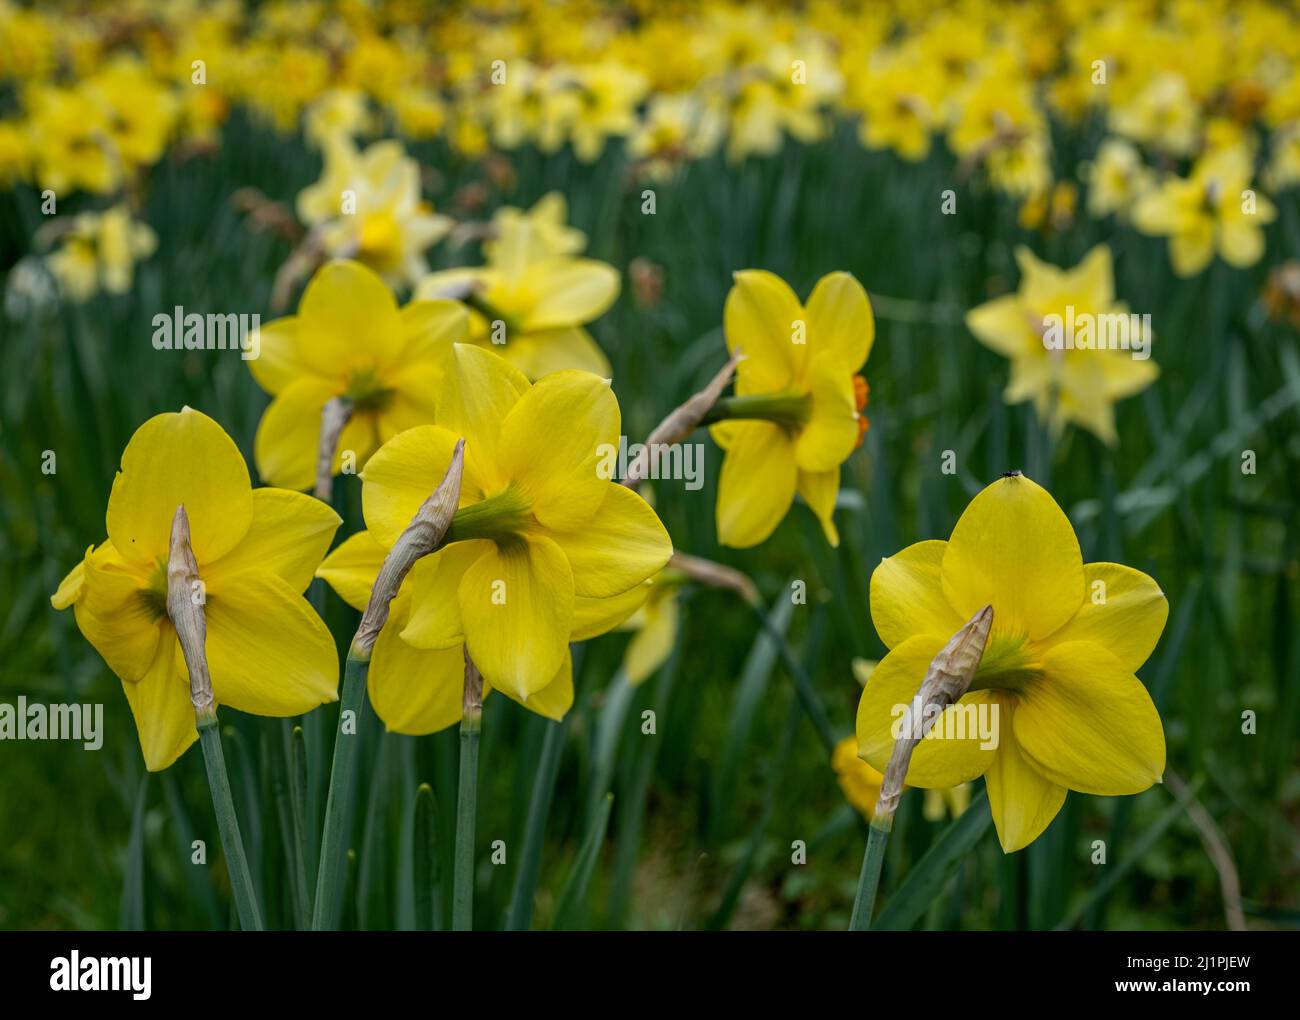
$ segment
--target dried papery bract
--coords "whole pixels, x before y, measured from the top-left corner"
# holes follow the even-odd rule
[[[345,851],[343,828],[351,792],[356,753],[356,724],[366,686],[370,657],[375,641],[388,618],[390,605],[414,562],[440,548],[459,503],[464,463],[464,439],[457,441],[450,462],[438,487],[425,501],[386,556],[373,585],[367,606],[349,649],[340,704],[340,716],[328,793],[312,925],[315,930],[336,928],[340,904],[340,880]]]
[[[353,640],[349,656],[369,658],[370,652],[389,613],[389,607],[407,573],[418,559],[435,551],[440,547],[458,507],[464,463],[464,439],[456,443],[450,463],[440,484],[422,505],[386,556],[374,583],[368,604]]]
[[[731,567],[708,559],[680,552],[674,552],[667,569],[677,570],[688,579],[706,586],[730,591],[752,606],[760,606],[759,593],[753,581],[746,574]]]
[[[261,930],[263,926],[235,810],[216,719],[216,704],[205,650],[206,634],[203,589],[191,543],[189,520],[184,505],[179,505],[173,518],[167,568],[167,612],[180,644],[189,675],[192,701],[222,846],[227,861],[233,895],[241,927],[245,930]]]
[[[331,503],[333,492],[333,462],[341,433],[351,418],[353,410],[353,402],[345,397],[333,397],[322,407],[314,495],[323,502]]]
[[[903,717],[899,736],[886,769],[872,824],[889,830],[900,799],[911,758],[917,744],[949,705],[956,703],[967,692],[982,659],[992,624],[993,610],[991,605],[977,612],[949,641],[932,661],[926,676]],[[918,728],[915,723],[918,715],[929,723]]]
[[[167,570],[167,613],[177,634],[190,679],[191,699],[196,711],[196,724],[201,729],[215,725],[215,703],[205,651],[206,621],[197,562],[192,549],[188,516],[183,505],[179,505],[172,522]]]
[[[916,746],[948,706],[957,702],[968,690],[982,659],[992,625],[993,609],[989,604],[976,613],[948,642],[932,661],[926,675],[902,718],[901,729],[885,773],[875,812],[870,824],[868,841],[850,923],[850,930],[869,929],[885,850],[912,756]],[[919,728],[914,725],[918,715],[924,724]]]
[[[696,429],[718,402],[722,392],[730,382],[743,356],[738,350],[703,389],[693,395],[666,416],[650,435],[643,448],[629,465],[623,484],[634,489],[653,472],[658,451],[665,447],[682,441]]]

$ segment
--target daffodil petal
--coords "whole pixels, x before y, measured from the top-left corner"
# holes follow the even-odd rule
[[[1027,308],[1023,304],[1019,295],[1011,294],[994,299],[969,311],[966,316],[966,326],[979,342],[990,349],[1009,358],[1020,358],[1031,352],[1031,345],[1035,343]]]
[[[632,685],[638,685],[658,671],[670,655],[676,643],[679,626],[679,610],[676,598],[671,593],[646,603],[645,624],[633,634],[624,655],[623,665],[629,681]]]
[[[724,331],[728,352],[743,351],[744,357],[736,371],[736,393],[741,394],[773,393],[789,389],[800,376],[805,355],[808,324],[805,311],[788,285],[774,274],[761,270],[746,270],[734,273],[734,283],[724,304]],[[801,333],[806,343],[801,344],[794,342]]]
[[[613,630],[634,614],[645,602],[654,586],[650,582],[646,582],[611,598],[598,599],[575,596],[571,641],[584,641]]]
[[[249,530],[236,548],[202,570],[204,581],[227,578],[246,571],[269,572],[281,578],[296,592],[306,591],[342,520],[332,507],[301,492],[274,488],[261,488],[253,490],[253,518]]]
[[[87,549],[85,555],[69,572],[60,583],[56,591],[50,598],[52,607],[57,610],[63,610],[75,604],[80,597],[84,587],[85,563],[85,558],[89,556],[93,550],[93,546]]]
[[[307,285],[298,309],[298,355],[316,374],[335,379],[357,364],[387,364],[395,358],[406,341],[394,296],[380,276],[362,263],[350,260],[333,260],[318,269]]]
[[[142,754],[148,771],[155,772],[168,768],[198,739],[195,711],[191,699],[188,675],[179,644],[173,632],[157,649],[155,656],[145,674],[135,683],[124,683],[123,688],[136,723]]]
[[[454,543],[418,561],[410,572],[412,597],[409,619],[401,633],[403,640],[413,647],[423,649],[443,649],[464,644],[464,632],[457,593],[464,574],[477,559],[493,550],[493,544],[484,539]]]
[[[825,472],[839,467],[855,449],[859,434],[854,385],[851,373],[842,370],[838,361],[819,355],[808,368],[808,381],[812,400],[812,407],[809,419],[799,431],[795,445],[795,459],[800,469],[809,472]]]
[[[1066,788],[1045,778],[1022,754],[1013,733],[1014,700],[1001,697],[1001,743],[985,775],[990,806],[996,830],[1004,853],[1012,853],[1034,841],[1047,827],[1056,816],[1065,800]]]
[[[504,420],[530,386],[526,377],[502,358],[478,346],[467,344],[455,344],[437,399],[438,425],[465,439],[466,473],[481,487],[495,492],[505,480],[499,470],[501,459],[501,434]]]
[[[873,767],[884,772],[897,739],[895,728],[914,699],[932,661],[947,642],[948,637],[927,634],[911,637],[892,649],[873,670],[859,702],[856,730],[862,757]],[[957,714],[979,712],[982,704],[991,707],[995,697],[988,691],[967,693],[956,705],[950,705],[935,723],[932,732],[916,745],[906,778],[908,785],[925,788],[954,786],[983,774],[991,763],[995,752],[995,747],[982,747],[977,726],[965,728],[966,737],[937,735],[957,733]]]
[[[720,473],[716,512],[718,540],[722,545],[741,548],[757,545],[769,537],[788,511],[795,495],[798,468],[795,461],[794,446],[785,430],[775,424],[762,421],[736,422]]]
[[[838,547],[839,537],[833,518],[840,482],[840,468],[837,466],[824,472],[811,472],[800,469],[797,478],[797,491],[818,518],[827,541],[831,547]]]
[[[444,299],[415,300],[401,308],[398,313],[404,343],[396,363],[403,366],[416,362],[440,362],[449,356],[452,343],[467,339],[469,326],[468,311],[460,302]]]
[[[165,609],[166,582],[161,570],[150,579],[141,575],[138,567],[123,560],[111,544],[106,543],[85,558],[82,593],[73,607],[78,628],[118,678],[127,683],[138,682],[153,665],[158,645],[171,632]]]
[[[374,539],[385,548],[391,548],[419,509],[440,484],[451,461],[457,440],[457,434],[437,426],[422,426],[405,431],[387,442],[371,456],[361,474],[363,516]],[[467,443],[465,461],[469,460]]]
[[[573,619],[573,577],[563,552],[553,541],[541,536],[530,536],[503,547],[496,547],[482,556],[465,571],[458,590],[463,624],[470,655],[482,673],[494,687],[526,699],[548,685],[559,669],[567,650]]]
[[[563,663],[553,679],[539,691],[531,695],[525,700],[513,694],[509,688],[501,688],[501,692],[530,711],[557,722],[563,719],[573,704],[575,693],[574,689],[571,653],[566,652]]]
[[[621,420],[618,404],[607,380],[579,371],[563,371],[546,376],[520,397],[502,424],[500,456],[509,476],[531,500],[532,513],[543,526],[557,530],[570,529],[593,519],[612,483],[598,470],[618,448]]]
[[[995,628],[1023,634],[1035,640],[1053,633],[1076,613],[1084,598],[1084,578],[1081,551],[1070,521],[1049,494],[1029,478],[1019,474],[1007,476],[989,485],[972,500],[955,526],[945,552],[942,568],[943,592],[963,621],[987,605],[993,604]]]
[[[1100,795],[1136,794],[1161,781],[1165,765],[1165,742],[1161,720],[1147,690],[1126,666],[1106,649],[1089,641],[1073,641],[1051,646],[1042,656],[1043,679],[1028,686],[1020,695],[1014,718],[1015,737],[1032,765],[1049,780],[1076,791]]]
[[[465,665],[463,645],[458,644],[446,649],[428,650],[414,648],[400,637],[400,620],[391,620],[380,632],[373,649],[368,675],[368,695],[376,713],[389,731],[411,735],[422,735],[441,731],[459,722],[462,716]]]
[[[829,356],[850,375],[866,362],[874,342],[875,328],[873,312],[865,290],[852,274],[840,271],[824,275],[814,287],[807,304],[808,333],[814,357]]]
[[[1135,672],[1147,660],[1157,644],[1168,617],[1168,601],[1154,580],[1140,571],[1115,563],[1092,563],[1085,565],[1086,596],[1077,614],[1051,638],[1054,644],[1076,641],[1090,641],[1107,649],[1131,672]]]
[[[870,583],[870,603],[872,620],[878,635],[887,647],[896,647],[909,638],[924,633],[948,639],[967,622],[952,607],[944,596],[941,572],[947,541],[931,540],[913,544],[893,556],[884,558],[872,573]]]
[[[209,584],[205,609],[207,621],[206,649],[217,702],[252,714],[283,717],[302,714],[337,698],[339,661],[332,636],[310,604],[284,581],[271,574],[244,573],[222,585]]]
[[[613,304],[619,292],[620,282],[618,271],[606,263],[584,258],[566,258],[558,260],[548,260],[530,267],[526,274],[527,283],[541,295],[525,317],[524,327],[530,331],[584,324],[600,316]]]
[[[426,361],[411,364],[394,373],[390,378],[391,395],[387,404],[376,418],[380,442],[386,442],[407,429],[436,423],[436,395],[441,384],[445,365]]]
[[[315,374],[314,369],[300,358],[297,345],[298,329],[298,320],[296,316],[288,316],[273,321],[259,328],[257,357],[248,360],[248,366],[256,382],[268,393],[276,395],[293,382],[305,376]]]
[[[323,407],[336,393],[336,386],[315,376],[305,376],[289,384],[273,399],[260,420],[254,442],[254,454],[259,476],[266,484],[299,491],[311,488],[315,481]]]
[[[580,325],[531,332],[509,338],[507,343],[498,349],[502,356],[530,379],[536,380],[554,372],[570,369],[588,372],[604,378],[612,377],[612,369],[606,356],[587,330]]]
[[[251,483],[245,462],[236,445],[215,420],[187,407],[180,412],[159,414],[145,422],[133,435],[124,452],[108,503],[107,530],[119,555],[133,562],[151,565],[168,559],[171,527],[178,507],[183,504],[189,517],[192,547],[199,564],[213,561],[237,545],[249,528],[253,512]]]
[[[369,531],[363,531],[350,536],[329,554],[317,568],[315,576],[325,580],[344,601],[358,611],[364,611],[368,603],[372,588],[387,551],[384,546],[380,545]]]
[[[672,541],[652,508],[636,493],[628,487],[608,481],[596,516],[572,530],[549,529],[547,533],[564,551],[573,573],[575,594],[586,597],[608,598],[628,590],[655,574],[667,563],[672,554]]]

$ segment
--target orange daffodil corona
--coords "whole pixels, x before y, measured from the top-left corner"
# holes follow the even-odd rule
[[[167,576],[172,520],[181,504],[188,514],[192,548],[198,565],[207,631],[206,650],[216,702],[257,715],[285,717],[302,714],[337,698],[338,661],[332,636],[302,595],[341,521],[330,507],[301,493],[277,488],[252,489],[246,465],[236,445],[215,421],[189,408],[148,419],[136,432],[125,449],[109,500],[106,521],[108,540],[89,550],[50,599],[56,610],[72,607],[79,629],[121,681],[135,719],[146,767],[153,772],[170,766],[198,737],[188,674],[177,635],[167,614]]]
[[[852,274],[834,271],[817,282],[805,307],[786,283],[768,271],[748,270],[737,273],[723,311],[727,350],[743,355],[736,370],[735,397],[720,402],[728,419],[710,427],[712,436],[726,452],[720,478],[716,515],[719,542],[734,547],[755,546],[769,537],[788,511],[797,491],[815,512],[831,545],[839,544],[832,516],[838,491],[840,466],[860,443],[867,424],[863,415],[868,389],[859,373],[874,343],[874,318],[867,294]]]
[[[1165,766],[1165,741],[1160,717],[1145,687],[1134,674],[1154,649],[1167,619],[1168,603],[1154,580],[1139,571],[1115,563],[1084,563],[1072,525],[1049,494],[1028,478],[1014,472],[987,487],[968,505],[947,541],[922,541],[881,562],[871,578],[870,601],[874,627],[890,651],[871,674],[858,706],[857,733],[862,758],[883,771],[895,744],[894,721],[915,695],[935,654],[982,606],[993,606],[992,631],[970,691],[935,722],[933,731],[917,745],[905,781],[923,788],[949,787],[984,775],[998,836],[1006,853],[1022,848],[1042,833],[1059,811],[1068,790],[1097,795],[1134,795],[1161,781]],[[985,719],[985,740],[973,718]]]
[[[601,475],[601,449],[617,445],[621,427],[618,403],[606,379],[576,370],[556,371],[533,385],[519,370],[482,347],[456,344],[437,395],[437,424],[410,429],[387,442],[361,472],[363,511],[368,530],[345,541],[317,571],[348,603],[362,607],[384,556],[443,475],[459,436],[466,440],[460,506],[440,551],[418,561],[404,582],[371,656],[368,681],[372,704],[392,731],[423,734],[451,726],[461,718],[464,655],[467,651],[488,685],[547,717],[561,719],[574,700],[569,644],[610,630],[631,615],[647,597],[647,581],[666,564],[672,552],[670,539],[651,507],[635,493]]]
[[[268,483],[294,489],[308,489],[315,479],[323,406],[335,396],[348,399],[352,415],[339,437],[332,470],[338,474],[346,451],[352,451],[359,469],[382,443],[405,429],[433,421],[433,399],[451,343],[465,338],[468,320],[465,308],[451,300],[414,301],[399,308],[389,288],[375,272],[356,261],[338,260],[327,263],[314,274],[302,297],[297,314],[271,322],[261,330],[261,356],[248,362],[255,379],[274,398],[260,422],[254,445],[258,471]]]

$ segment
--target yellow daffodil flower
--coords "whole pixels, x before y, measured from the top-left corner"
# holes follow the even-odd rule
[[[103,106],[95,102],[84,87],[66,89],[52,86],[37,86],[27,97],[28,126],[37,184],[61,195],[79,190],[100,194],[111,192],[120,185],[123,175],[122,161],[111,140],[108,115]]]
[[[178,506],[184,505],[190,520],[192,550],[198,563],[207,632],[206,650],[216,702],[252,714],[286,717],[301,714],[337,698],[338,660],[330,633],[302,595],[341,521],[331,508],[303,494],[280,489],[253,489],[240,451],[217,423],[199,412],[187,408],[145,421],[128,443],[107,506],[107,541],[90,549],[51,597],[55,609],[73,608],[78,627],[121,681],[136,722],[146,767],[153,772],[168,767],[198,738],[189,680],[179,642],[166,611],[171,525]]]
[[[818,281],[805,307],[782,279],[764,270],[738,271],[723,310],[727,350],[744,355],[736,370],[735,397],[728,401],[734,419],[711,426],[711,435],[726,452],[720,478],[716,515],[719,542],[734,547],[751,547],[767,539],[789,510],[797,491],[816,514],[831,545],[839,544],[832,516],[839,487],[840,466],[861,442],[865,429],[866,382],[859,375],[874,342],[874,317],[866,292],[851,274],[836,271]]]
[[[1019,291],[974,308],[966,317],[967,327],[983,345],[1011,360],[1011,377],[1003,397],[1010,405],[1033,399],[1038,416],[1058,433],[1069,422],[1088,429],[1109,445],[1117,442],[1113,402],[1141,391],[1158,376],[1158,367],[1150,358],[1150,336],[1146,337],[1145,359],[1135,345],[1139,340],[1125,304],[1115,301],[1111,252],[1106,245],[1098,245],[1074,268],[1067,271],[1040,261],[1024,246],[1015,251],[1022,275]],[[1087,314],[1093,338],[1099,342],[1102,324],[1122,321],[1130,349],[1087,347],[1062,334],[1060,346],[1049,342],[1053,322],[1064,330]]]
[[[609,377],[612,371],[604,354],[584,326],[608,310],[619,294],[620,278],[617,269],[597,260],[555,254],[549,246],[554,243],[554,232],[521,217],[504,220],[486,267],[457,269],[427,275],[415,290],[418,298],[434,298],[467,286],[476,288],[471,298],[470,340],[491,348],[534,381],[556,370],[575,369]]]
[[[352,415],[340,435],[332,471],[340,472],[345,454],[351,452],[358,470],[381,444],[405,429],[434,421],[433,399],[451,343],[464,337],[468,325],[464,307],[447,300],[413,301],[399,309],[391,291],[374,271],[355,261],[337,260],[322,266],[308,283],[296,315],[273,321],[260,330],[260,355],[247,362],[256,380],[274,399],[261,418],[254,443],[258,473],[269,483],[292,489],[307,489],[314,483],[319,446],[322,408],[333,397],[347,398]]]
[[[1028,845],[1052,822],[1069,790],[1097,795],[1133,795],[1160,781],[1165,767],[1165,741],[1160,717],[1146,689],[1134,674],[1154,650],[1168,616],[1167,601],[1154,580],[1139,571],[1113,563],[1084,564],[1072,524],[1045,489],[1014,472],[985,488],[966,508],[948,541],[922,541],[881,562],[871,576],[870,599],[873,624],[889,651],[871,675],[858,706],[857,735],[863,758],[876,769],[885,768],[894,746],[900,707],[910,704],[935,655],[977,610],[993,606],[992,632],[970,691],[935,721],[933,731],[916,746],[906,779],[909,785],[924,788],[950,787],[984,775],[1000,843],[1007,853]]]
[[[849,735],[840,740],[835,746],[832,757],[832,766],[842,791],[849,804],[868,820],[873,817],[884,777],[882,773],[859,757],[857,736]]]
[[[1140,199],[1133,211],[1133,221],[1138,230],[1151,235],[1168,236],[1170,257],[1175,274],[1184,277],[1194,276],[1207,267],[1217,253],[1232,266],[1244,269],[1262,258],[1266,245],[1262,227],[1275,219],[1278,211],[1269,199],[1251,188],[1252,160],[1248,151],[1239,147],[1211,152],[1199,160],[1188,178],[1171,177]]]
[[[631,490],[608,479],[600,467],[619,441],[620,413],[608,381],[586,373],[563,370],[532,384],[507,362],[480,347],[457,344],[436,398],[438,425],[409,429],[390,440],[371,458],[364,471],[362,497],[368,537],[345,543],[322,564],[320,574],[353,604],[361,603],[382,552],[391,546],[444,474],[459,436],[466,441],[460,507],[441,550],[417,562],[409,577],[409,605],[401,605],[381,634],[369,669],[373,697],[389,727],[441,728],[457,720],[464,665],[456,665],[463,645],[489,685],[519,700],[545,707],[543,714],[562,715],[571,700],[570,643],[611,628],[635,610],[647,595],[643,583],[666,564],[673,547],[653,510]],[[420,671],[406,670],[414,651],[428,652],[421,660],[441,681],[435,693]]]
[[[86,82],[87,93],[104,108],[108,134],[120,160],[128,168],[153,166],[162,156],[178,119],[180,104],[173,91],[157,82],[143,64],[133,60],[118,58]]]
[[[521,224],[525,224],[532,229],[541,248],[553,256],[570,256],[579,254],[585,249],[587,242],[586,234],[568,224],[567,200],[561,191],[552,191],[543,196],[527,211],[508,206],[499,208],[493,216],[491,223],[494,236],[483,244],[484,255],[490,263],[495,260],[500,246],[499,238],[507,237]]]
[[[969,783],[963,783],[953,787],[926,790],[922,810],[923,816],[927,821],[939,822],[948,818],[955,819],[964,813],[969,804],[971,794]]]
[[[412,597],[417,581],[408,574],[391,605],[389,618],[372,649],[367,685],[370,702],[388,730],[412,736],[435,733],[461,722],[466,648],[463,641],[444,648],[418,647],[404,636],[412,620]],[[352,607],[363,612],[387,551],[368,530],[349,537],[330,554],[317,572]],[[612,630],[638,609],[650,589],[644,584],[609,599],[574,597],[571,642],[587,640]],[[559,670],[546,686],[524,698],[511,686],[500,688],[502,693],[531,712],[553,720],[562,720],[574,702],[572,659],[567,653]],[[496,688],[485,676],[484,699]]]
[[[654,180],[665,181],[687,160],[701,159],[718,149],[725,127],[725,120],[717,103],[709,103],[696,96],[688,94],[654,96],[648,105],[643,119],[628,141],[628,156],[644,165],[646,175]]]
[[[908,162],[918,162],[926,158],[931,149],[933,132],[942,124],[940,101],[941,79],[912,46],[894,53],[884,51],[874,59],[869,69],[853,82],[854,93],[851,99],[853,107],[862,111],[859,136],[864,146],[871,149],[891,149]]]
[[[1137,149],[1127,141],[1119,138],[1109,138],[1102,143],[1093,162],[1084,169],[1088,185],[1088,212],[1098,218],[1113,214],[1126,217],[1137,199],[1149,190],[1154,180],[1154,172],[1145,166]]]
[[[452,220],[434,213],[432,206],[421,198],[420,168],[397,141],[379,141],[359,153],[348,136],[336,134],[325,145],[325,166],[321,180],[299,193],[297,207],[303,222],[315,228],[328,255],[357,259],[376,271],[395,287],[416,283],[429,269],[423,253],[451,230]]]
[[[1143,144],[1177,156],[1187,156],[1196,148],[1200,135],[1200,114],[1184,76],[1174,73],[1157,75],[1133,100],[1111,109],[1109,124],[1116,133]]]
[[[129,291],[133,281],[135,264],[153,253],[158,242],[154,231],[146,224],[133,220],[125,205],[119,205],[100,213],[80,213],[73,219],[71,229],[64,233],[59,247],[46,258],[46,263],[65,295],[73,301],[84,302],[100,291],[111,294],[122,294]]]
[[[676,644],[680,626],[680,613],[678,598],[683,578],[674,571],[664,570],[649,583],[648,592],[642,604],[619,628],[633,631],[633,635],[624,653],[622,665],[629,681],[634,686],[653,676],[667,660]]]

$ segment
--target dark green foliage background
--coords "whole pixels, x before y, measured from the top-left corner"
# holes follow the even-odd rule
[[[671,481],[654,486],[655,502],[679,549],[729,562],[754,576],[808,670],[838,732],[849,733],[858,694],[849,661],[882,656],[866,598],[872,565],[914,540],[945,536],[970,497],[1004,470],[1019,467],[1050,489],[1078,527],[1086,560],[1118,560],[1150,572],[1169,595],[1170,622],[1142,675],[1165,720],[1170,769],[1189,781],[1232,845],[1251,925],[1295,927],[1300,922],[1297,625],[1300,369],[1296,331],[1264,319],[1257,298],[1270,266],[1300,250],[1300,202],[1283,195],[1264,264],[1239,272],[1220,263],[1190,282],[1173,278],[1163,242],[1087,218],[1050,237],[1020,230],[1014,208],[937,153],[919,167],[861,149],[848,126],[827,142],[734,166],[709,158],[667,185],[634,184],[616,147],[590,167],[567,155],[511,154],[515,183],[504,190],[438,145],[416,146],[438,208],[462,216],[452,197],[470,180],[486,185],[490,204],[527,205],[550,189],[562,189],[594,255],[621,268],[640,255],[663,267],[667,287],[657,308],[639,308],[628,288],[593,330],[612,360],[627,435],[635,442],[722,364],[721,308],[734,269],[767,267],[805,294],[825,271],[852,270],[878,300],[878,339],[869,362],[871,432],[844,470],[839,550],[827,548],[808,508],[797,505],[769,543],[740,553],[715,546],[713,515],[720,452],[706,439],[706,485],[694,493]],[[146,417],[190,403],[222,422],[248,456],[266,398],[234,353],[154,351],[151,316],[165,310],[262,312],[288,243],[247,229],[229,197],[249,185],[287,204],[320,170],[303,146],[236,117],[216,154],[155,167],[140,212],[159,234],[159,251],[140,268],[132,293],[1,320],[4,359],[0,382],[0,700],[104,701],[105,747],[94,753],[68,743],[0,743],[0,928],[214,928],[233,924],[227,882],[197,749],[164,774],[146,776],[120,684],[48,596],[90,543],[103,540],[106,499],[122,448]],[[597,729],[629,692],[611,687],[626,638],[610,634],[583,648],[541,863],[534,926],[844,928],[865,840],[783,670],[746,607],[724,592],[689,591],[678,650],[660,674],[630,694],[613,746],[612,812],[602,844]],[[1049,831],[1026,851],[1006,858],[989,832],[921,923],[952,928],[1216,928],[1225,925],[1220,878],[1168,786],[1119,800],[1072,795]],[[1121,441],[1114,450],[1077,431],[1054,446],[1027,409],[1003,406],[1007,363],[975,342],[960,321],[965,309],[1017,285],[1013,246],[1024,242],[1049,261],[1070,266],[1100,240],[1115,250],[1118,297],[1153,317],[1160,381],[1117,409]],[[420,739],[389,735],[366,708],[345,924],[373,928],[415,925],[411,845],[417,785],[430,783],[442,875],[449,875],[457,764],[455,731]],[[484,710],[475,926],[502,926],[516,875],[529,800],[549,723],[498,697]],[[295,924],[275,778],[290,725],[222,710],[232,782],[269,925]],[[888,852],[882,904],[942,830],[920,817],[920,794],[908,794]],[[10,270],[42,220],[36,191],[0,194],[0,265]],[[311,828],[319,830],[336,710],[328,706],[305,720]],[[342,478],[335,497],[348,533],[361,527],[357,479]],[[325,616],[343,648],[356,616],[329,592]],[[1096,144],[1096,129],[1058,142],[1059,171]],[[590,884],[570,880],[584,838],[597,854]],[[477,252],[437,248],[441,265],[477,261]],[[791,580],[807,582],[808,605],[789,606]],[[207,841],[208,866],[191,865],[191,839]],[[657,214],[643,216],[641,187],[655,186]],[[641,734],[641,712],[657,710],[657,735]],[[956,190],[957,214],[939,213],[943,189]],[[57,475],[41,474],[42,451],[56,451]],[[792,841],[807,842],[807,864],[791,864]],[[1242,735],[1242,711],[1257,713],[1258,734]],[[506,864],[490,863],[492,840],[506,841]],[[957,475],[941,473],[942,451],[955,451]],[[1107,864],[1090,863],[1096,839],[1107,842]],[[1258,474],[1241,473],[1245,449],[1256,452]]]

